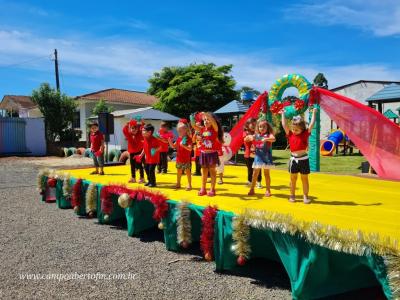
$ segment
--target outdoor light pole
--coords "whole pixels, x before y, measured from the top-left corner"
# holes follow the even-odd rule
[[[58,62],[58,54],[57,49],[54,49],[54,55],[55,69],[55,73],[56,85],[57,91],[60,91],[59,73]]]

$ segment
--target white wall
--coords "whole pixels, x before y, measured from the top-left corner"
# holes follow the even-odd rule
[[[115,149],[122,150],[127,150],[127,142],[123,134],[122,130],[126,123],[129,122],[129,119],[124,117],[119,117],[121,118],[114,118],[114,134],[110,135],[109,150]],[[151,120],[146,123],[151,123],[155,128],[156,131],[158,131],[160,127],[161,123],[161,120]]]
[[[45,135],[44,118],[25,118],[26,124],[25,130],[26,144],[27,149],[31,152],[29,155],[36,156],[42,156],[46,155],[46,146]]]
[[[366,99],[385,87],[388,84],[379,83],[375,83],[361,82],[361,83],[349,86],[339,90],[333,92],[342,95],[357,101],[365,105],[367,105]],[[331,120],[327,114],[322,110],[321,113],[321,138],[324,139],[328,136],[331,131]],[[395,109],[400,106],[400,103],[392,103],[390,104],[385,104],[383,108],[383,112],[390,108],[396,113]],[[333,122],[333,128],[336,129],[337,125]]]
[[[86,134],[87,136],[86,127],[86,120],[92,115],[92,111],[95,106],[97,102],[95,101],[80,100],[78,101],[79,105],[78,108],[80,112],[80,128],[82,131],[82,136],[80,140],[82,141],[86,141]],[[120,110],[135,109],[143,107],[147,107],[146,106],[142,106],[130,104],[126,104],[107,102],[107,104],[111,105],[114,109],[115,110]],[[121,140],[116,137],[116,142]]]

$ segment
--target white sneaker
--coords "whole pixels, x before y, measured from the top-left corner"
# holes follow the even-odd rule
[[[257,182],[257,187],[258,189],[262,189],[263,188],[261,183],[259,182]]]

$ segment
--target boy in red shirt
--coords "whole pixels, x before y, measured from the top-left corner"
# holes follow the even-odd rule
[[[90,127],[90,131],[91,131],[90,135],[91,151],[93,155],[93,159],[94,165],[96,169],[95,171],[91,172],[91,174],[95,174],[104,175],[103,166],[104,168],[104,135],[99,131],[99,127],[97,123],[92,123]]]
[[[148,181],[144,186],[155,187],[156,185],[156,180],[155,171],[157,166],[160,161],[160,149],[161,149],[159,140],[153,136],[154,130],[154,126],[150,124],[146,124],[142,130],[142,134],[144,138],[143,146],[143,150],[140,155],[141,157],[145,156],[145,169]]]
[[[123,133],[127,141],[128,147],[128,151],[130,156],[131,176],[130,183],[136,183],[136,170],[139,169],[140,176],[139,183],[144,183],[144,168],[143,164],[144,162],[142,158],[138,157],[141,153],[143,149],[143,139],[142,132],[140,126],[136,120],[131,120],[125,125],[123,129]]]
[[[167,123],[163,121],[160,126],[160,128],[158,132],[158,136],[160,143],[160,161],[158,164],[158,173],[162,173],[166,174],[168,169],[168,158],[169,144],[168,140],[174,138],[174,134],[170,131]]]

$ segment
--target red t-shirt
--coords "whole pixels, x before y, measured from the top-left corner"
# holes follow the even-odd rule
[[[212,127],[209,128],[203,127],[200,132],[201,136],[201,145],[200,150],[203,151],[219,151],[221,147],[221,145],[219,141],[218,140],[218,135],[214,128]]]
[[[161,147],[160,152],[168,152],[169,148],[168,138],[169,139],[173,139],[174,137],[173,133],[170,131],[166,131],[160,128],[159,133],[160,138],[167,140],[166,142],[162,141],[160,141],[160,145]]]
[[[160,159],[159,151],[157,151],[153,157],[151,154],[151,149],[160,147],[161,142],[156,138],[152,136],[148,138],[144,138],[143,147],[145,156],[145,160],[146,164],[158,164]]]
[[[98,132],[92,133],[90,134],[90,138],[91,148],[92,152],[96,152],[99,151],[104,140],[104,136],[100,131],[96,131]]]
[[[133,135],[129,132],[129,128],[128,125],[125,125],[123,129],[123,133],[127,141],[128,147],[128,152],[131,153],[137,153],[142,151],[143,147],[143,140],[142,131],[140,127],[135,135]]]
[[[195,155],[196,157],[200,156],[201,142],[201,136],[200,132],[196,131],[193,136],[193,142],[195,145]]]
[[[247,132],[243,132],[243,138],[244,148],[245,146],[244,158],[248,158],[251,157],[251,151],[252,141],[247,141],[246,143],[245,139],[248,135],[248,133]]]
[[[181,145],[181,143],[183,139],[182,137],[178,137],[176,144],[177,155],[176,160],[177,163],[190,163],[191,161],[191,152],[192,151],[188,150]],[[192,142],[190,138],[189,137],[185,137],[187,138],[185,146],[188,147],[192,145]]]
[[[296,135],[291,131],[286,135],[287,137],[290,148],[290,151],[294,152],[295,151],[307,150],[308,146],[308,139],[310,135],[310,132],[306,129],[300,134]]]

